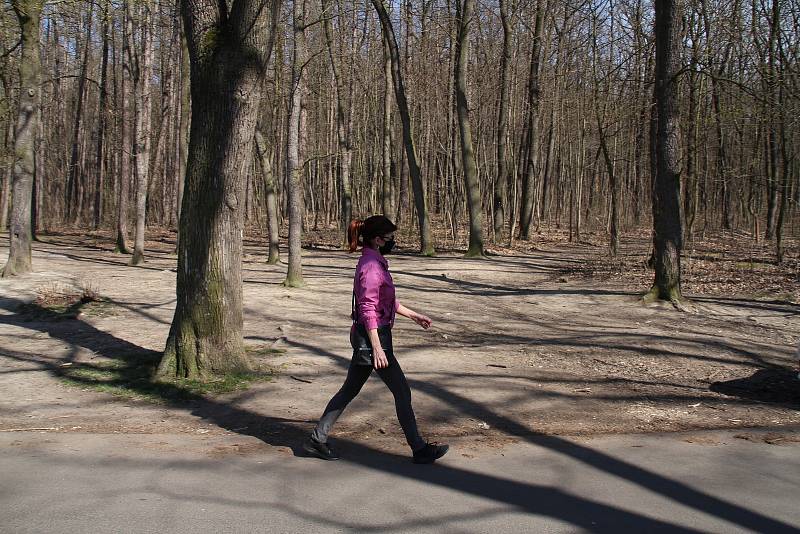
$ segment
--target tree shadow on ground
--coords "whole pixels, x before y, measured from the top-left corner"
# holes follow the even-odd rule
[[[382,452],[350,440],[337,440],[349,461],[361,466],[466,493],[514,507],[531,514],[554,518],[593,532],[647,531],[666,532],[698,532],[693,529],[574,495],[557,488],[505,479],[442,464],[433,468],[413,465],[406,458]],[[481,404],[434,384],[412,379],[410,385],[470,416],[501,428],[530,443],[557,452],[598,470],[615,476],[698,511],[751,530],[777,532],[797,532],[794,528],[780,521],[705,493],[685,484],[563,438],[536,433],[515,420],[495,412]],[[312,422],[266,416],[214,399],[189,392],[178,383],[164,383],[157,390],[163,402],[232,432],[255,437],[270,445],[290,447],[297,456],[304,456],[299,446],[309,433]],[[16,312],[22,302],[4,298],[0,306],[12,314],[0,316],[0,324],[7,324],[43,332],[76,348],[82,347],[130,368],[152,365],[158,354],[102,331],[78,319],[57,321],[27,321]],[[4,349],[3,354],[8,358],[34,364],[58,377],[65,376],[64,360],[20,353]],[[312,345],[304,345],[308,350],[326,354],[343,367],[347,365],[347,359]],[[148,395],[153,393],[146,381],[134,380],[129,387]],[[98,381],[90,374],[69,377],[90,387]]]
[[[748,377],[725,381],[714,382],[710,387],[712,391],[733,397],[764,403],[780,405],[785,408],[800,409],[800,381],[797,377],[795,372],[784,368],[759,369]]]

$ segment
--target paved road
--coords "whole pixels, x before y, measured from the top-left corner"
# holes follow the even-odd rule
[[[0,532],[337,532],[351,530],[401,532],[734,532],[800,532],[800,443],[790,441],[798,434],[784,433],[789,439],[770,445],[750,431],[751,440],[733,437],[737,432],[605,437],[589,439],[534,437],[500,450],[466,454],[457,447],[436,466],[414,466],[407,458],[377,452],[357,443],[344,443],[342,462],[329,462],[298,456],[289,447],[272,447],[251,436],[222,436],[20,433],[0,433]]]

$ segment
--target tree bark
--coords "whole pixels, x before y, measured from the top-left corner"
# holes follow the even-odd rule
[[[382,36],[384,76],[383,101],[382,142],[382,213],[391,220],[395,220],[394,190],[392,176],[392,73],[389,46],[386,36]]]
[[[141,36],[141,46],[142,50],[137,75],[134,82],[135,90],[136,115],[134,156],[136,176],[136,220],[133,255],[130,264],[135,266],[144,263],[145,259],[144,243],[145,239],[147,203],[150,170],[151,120],[152,105],[151,88],[153,53],[153,40],[152,13],[149,1],[142,1],[139,6],[140,13],[138,30]]]
[[[41,64],[39,50],[40,20],[44,0],[12,0],[11,4],[18,18],[21,32],[21,55],[19,63],[20,93],[19,109],[14,144],[14,163],[12,179],[12,206],[9,233],[10,244],[8,260],[2,272],[3,278],[32,271],[31,246],[31,212],[32,192],[35,168],[35,154],[34,137],[38,129],[41,82]]]
[[[654,153],[656,170],[653,191],[653,208],[655,283],[646,298],[680,302],[681,298],[681,271],[682,225],[680,207],[680,137],[678,96],[679,92],[678,79],[680,68],[680,31],[681,13],[680,0],[655,0],[655,31],[656,61],[654,94],[656,107],[656,125]]]
[[[279,246],[279,234],[278,211],[276,194],[275,179],[273,170],[272,159],[268,151],[266,141],[260,131],[256,130],[255,135],[255,146],[264,182],[268,235],[268,255],[267,264],[274,265],[280,263]]]
[[[336,128],[338,143],[339,159],[340,213],[340,230],[343,237],[352,218],[352,189],[350,173],[352,159],[353,147],[351,136],[351,120],[347,117],[352,116],[352,110],[346,110],[343,100],[343,83],[340,62],[334,52],[333,33],[331,21],[332,13],[329,0],[322,0],[324,31],[330,63],[334,81],[333,87],[336,106]],[[342,245],[347,246],[347,238],[345,237]],[[353,82],[348,89],[352,94]]]
[[[303,176],[304,166],[302,159],[304,155],[304,96],[305,89],[304,76],[308,53],[305,32],[306,0],[293,0],[293,49],[292,74],[287,139],[287,172],[289,227],[288,258],[287,276],[282,285],[288,287],[301,287],[305,285],[302,274],[302,239],[304,204]]]
[[[505,206],[507,193],[508,169],[507,153],[508,125],[508,106],[509,102],[508,71],[512,60],[511,53],[511,31],[507,5],[507,0],[499,0],[499,6],[503,36],[500,71],[499,100],[497,126],[497,173],[494,186],[493,206],[494,210],[493,217],[494,233],[496,242],[502,241],[505,219]]]
[[[123,12],[123,48],[122,67],[120,135],[121,146],[119,186],[117,200],[116,227],[116,242],[115,253],[130,254],[127,242],[128,236],[128,206],[131,180],[132,132],[129,126],[130,120],[129,114],[130,100],[134,74],[132,42],[133,38],[133,23],[130,11],[126,8]]]
[[[461,143],[462,163],[470,223],[469,244],[466,257],[484,257],[481,196],[473,147],[467,95],[467,85],[466,81],[468,64],[470,26],[475,8],[475,0],[458,0],[457,16],[458,22],[458,51],[455,76],[456,103]]]
[[[411,180],[418,221],[421,244],[421,254],[428,256],[435,256],[435,248],[433,243],[428,206],[426,185],[418,163],[413,133],[411,127],[411,121],[400,64],[399,51],[393,27],[382,0],[371,0],[379,18],[384,36],[389,46],[394,89],[402,124],[404,144],[406,152],[409,172]]]
[[[537,0],[534,24],[534,31],[531,55],[528,88],[528,100],[527,135],[526,146],[527,156],[523,173],[522,196],[520,210],[520,239],[526,240],[530,239],[532,222],[534,210],[534,202],[537,176],[539,172],[539,112],[541,96],[540,91],[540,60],[544,18],[546,11],[546,0]]]
[[[109,46],[109,21],[108,4],[104,4],[102,28],[103,42],[101,65],[98,126],[95,167],[95,185],[93,207],[93,222],[95,230],[99,228],[102,220],[103,210],[103,196],[105,172],[105,141],[107,117],[107,78]]]
[[[279,6],[278,0],[237,0],[228,11],[226,3],[213,0],[182,0],[182,9],[191,62],[192,119],[183,207],[181,214],[177,277],[177,305],[165,351],[158,370],[159,377],[205,378],[218,373],[242,371],[252,368],[244,350],[242,295],[243,170],[251,163],[253,141],[266,68],[271,50]]]
[[[91,47],[91,34],[94,3],[90,3],[87,19],[87,25],[81,70],[79,78],[77,100],[72,136],[72,146],[70,159],[66,201],[65,207],[67,221],[76,225],[82,216],[82,182],[84,175],[81,140],[81,129],[84,119],[83,107],[85,102],[87,73]]]

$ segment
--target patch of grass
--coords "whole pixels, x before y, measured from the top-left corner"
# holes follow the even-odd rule
[[[276,371],[267,367],[250,373],[231,373],[206,381],[187,379],[181,379],[154,381],[152,377],[161,355],[152,351],[142,355],[127,355],[114,359],[69,365],[59,369],[62,381],[70,386],[106,393],[119,397],[163,404],[171,402],[194,400],[205,395],[216,395],[245,389],[254,383],[269,381],[275,376]]]
[[[83,284],[76,288],[72,288],[58,284],[53,284],[37,288],[34,301],[20,305],[16,310],[28,320],[53,321],[75,319],[81,314],[96,316],[109,316],[114,314],[114,307],[110,300],[102,296],[89,284]]]
[[[266,345],[247,345],[245,349],[249,356],[263,357],[274,356],[279,354],[283,354],[287,352],[286,349],[277,348],[273,348]]]

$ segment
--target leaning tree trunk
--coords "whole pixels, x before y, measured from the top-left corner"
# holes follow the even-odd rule
[[[395,93],[402,124],[403,136],[417,214],[421,244],[421,253],[428,256],[435,254],[428,210],[427,192],[418,162],[413,134],[411,128],[411,122],[400,64],[399,51],[397,42],[390,18],[381,0],[371,0],[380,20],[383,34],[389,47],[392,70],[392,76]]]
[[[140,6],[139,30],[141,34],[142,53],[135,85],[136,89],[136,112],[135,145],[134,151],[136,176],[136,220],[133,256],[131,260],[131,265],[139,265],[145,262],[144,249],[146,218],[147,196],[149,181],[151,133],[151,85],[153,54],[153,34],[151,8],[148,2],[142,2]]]
[[[35,166],[35,155],[34,136],[38,129],[41,82],[41,65],[39,51],[40,19],[44,0],[12,0],[12,6],[18,18],[21,31],[21,55],[19,63],[20,89],[20,100],[14,146],[14,164],[12,178],[12,209],[9,232],[10,243],[8,260],[2,272],[3,277],[26,273],[32,271],[31,248],[31,210],[32,194]]]
[[[475,7],[474,0],[464,0],[463,4],[458,0],[458,39],[457,44],[458,52],[455,73],[455,81],[456,103],[462,152],[462,162],[470,223],[469,246],[465,257],[483,257],[483,231],[481,197],[471,133],[467,95],[466,77],[469,48],[469,28]]]
[[[680,0],[655,0],[655,33],[656,55],[654,96],[656,109],[654,145],[655,175],[653,190],[654,253],[655,273],[655,282],[646,299],[651,300],[661,299],[678,303],[681,299],[681,270],[682,226],[680,206],[680,141],[678,96],[679,92],[680,48],[680,29],[681,15]]]
[[[271,158],[267,151],[266,142],[260,131],[256,130],[255,135],[255,146],[264,182],[268,233],[268,255],[267,264],[274,265],[280,263],[279,248],[279,234],[278,211],[276,192],[275,180]]]
[[[289,228],[287,276],[282,285],[289,287],[301,287],[305,285],[302,275],[302,252],[301,243],[304,207],[303,172],[304,168],[302,160],[304,134],[303,129],[304,104],[303,100],[305,88],[303,77],[307,59],[307,49],[305,33],[305,14],[306,0],[293,0],[293,34],[294,38],[291,89],[287,137],[287,171]]]
[[[278,0],[239,0],[228,10],[225,3],[214,0],[183,0],[182,8],[191,62],[192,118],[183,207],[181,214],[177,277],[177,304],[165,351],[158,370],[158,377],[205,378],[218,373],[246,370],[251,367],[244,348],[242,291],[243,173],[251,161],[253,140],[266,67],[270,54],[279,4]]]

